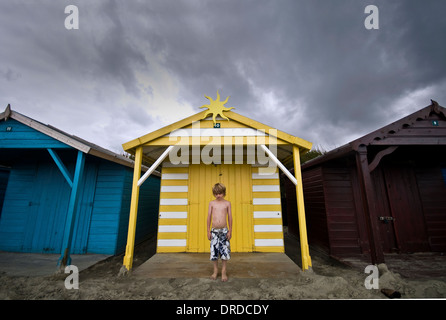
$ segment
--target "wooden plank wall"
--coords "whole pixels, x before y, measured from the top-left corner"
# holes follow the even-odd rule
[[[0,222],[0,250],[16,252],[28,252],[59,253],[63,233],[65,217],[70,194],[70,188],[46,150],[34,153],[34,158],[24,159],[20,162],[15,163],[11,169]],[[88,156],[86,161],[85,172],[73,237],[72,254],[92,253],[115,254],[122,252],[125,248],[130,204],[132,169],[114,163]],[[159,191],[159,178],[154,176],[149,178],[141,188],[141,197],[139,215],[137,241],[143,240],[150,232],[155,232],[157,223]],[[58,152],[71,173],[74,169],[74,157]]]
[[[0,121],[0,148],[67,148],[71,148],[71,147],[53,138],[35,130],[13,119],[9,119],[6,121]]]
[[[0,250],[7,251],[23,251],[23,244],[26,232],[26,223],[32,203],[33,193],[33,184],[36,171],[36,165],[29,163],[27,164],[17,165],[10,173],[8,185],[5,195],[4,203],[0,223]]]
[[[416,170],[416,174],[418,187],[423,209],[429,244],[432,251],[442,252],[446,251],[446,177],[443,177],[442,170],[446,170],[439,165],[434,166],[428,166],[418,167]]]
[[[321,166],[313,169],[302,172],[306,218],[308,239],[311,245],[316,245],[325,249],[328,251],[329,247],[329,235],[327,225],[325,198],[323,184],[323,176]],[[289,215],[292,209],[292,217],[288,218],[289,230],[292,234],[299,236],[299,229],[297,217],[296,198],[296,193],[294,185],[288,181],[287,183],[290,190],[287,194],[287,205]]]
[[[88,249],[88,253],[95,253],[114,254],[116,250],[116,246],[119,224],[118,218],[121,212],[121,207],[123,187],[123,170],[116,170],[114,163],[101,162],[98,168],[96,187],[89,234]]]
[[[126,245],[133,173],[131,168],[124,167],[114,163],[101,161],[99,166],[93,208],[88,246],[88,253],[120,254],[124,251]],[[159,188],[159,178],[155,176],[151,176],[141,187],[137,223],[137,232],[135,242],[137,243],[143,240],[156,231],[158,214]]]
[[[359,244],[359,234],[357,216],[357,209],[354,188],[352,184],[352,177],[353,171],[348,167],[325,167],[323,170],[323,177],[325,201],[328,233],[330,241],[330,253],[335,256],[341,256],[347,254],[360,254],[362,250]]]

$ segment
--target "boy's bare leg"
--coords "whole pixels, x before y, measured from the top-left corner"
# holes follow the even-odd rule
[[[216,280],[218,273],[218,260],[214,260],[213,262],[214,270],[213,274],[211,275],[211,279],[214,280]]]
[[[226,260],[222,260],[222,281],[225,282],[229,279],[228,278],[226,272],[226,265],[227,261]]]

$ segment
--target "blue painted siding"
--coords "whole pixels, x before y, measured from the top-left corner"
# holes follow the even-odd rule
[[[7,189],[5,195],[4,203],[0,223],[0,250],[9,251],[22,251],[25,234],[26,223],[28,220],[29,212],[32,204],[33,184],[37,166],[33,164],[25,164],[23,165],[18,165],[15,169],[11,170]]]
[[[124,167],[118,165],[110,162],[101,162],[98,169],[96,187],[91,220],[88,245],[88,253],[95,253],[116,254],[116,244],[118,236],[119,220],[121,212],[122,193],[124,184]]]
[[[68,201],[71,189],[59,171],[56,165],[48,161],[39,163],[34,179],[32,189],[33,189],[32,202],[29,208],[25,232],[25,237],[22,250],[27,252],[58,253],[61,251],[61,244],[63,236],[66,214],[68,207]]]
[[[151,235],[156,233],[157,229],[159,210],[160,182],[160,178],[155,176],[150,176],[140,188],[135,242],[136,244],[146,239]],[[125,251],[127,240],[128,227],[130,207],[133,176],[133,170],[129,168],[126,169],[124,187],[122,195],[123,199],[122,204],[122,213],[120,218],[119,231],[119,236],[117,244],[117,252],[120,253]]]
[[[46,159],[42,154],[35,161],[29,160],[17,163],[12,167],[8,185],[5,195],[4,204],[0,221],[0,250],[24,252],[55,253],[60,253],[64,230],[66,217],[71,189],[59,170],[51,159]],[[86,172],[80,197],[80,202],[75,225],[75,234],[73,239],[72,253],[86,253],[92,201],[95,182],[95,163],[89,163],[86,167]],[[68,163],[67,167],[72,171],[74,163]]]
[[[72,248],[71,253],[76,254],[83,254],[88,252],[88,243],[91,220],[92,212],[94,201],[94,194],[96,186],[98,166],[98,163],[89,157],[86,158],[90,160],[85,163],[84,176],[81,186],[81,192],[73,232]]]
[[[0,163],[6,163],[11,166],[3,201],[3,208],[0,212],[0,250],[18,252],[60,253],[62,244],[71,189],[46,148],[54,148],[72,178],[74,171],[77,151],[70,147],[13,119],[0,122]],[[78,208],[75,219],[71,254],[93,253],[118,254],[124,251],[126,245],[133,173],[133,169],[102,159],[87,154]],[[137,243],[156,231],[158,219],[160,178],[153,176],[144,183],[140,190],[140,200],[137,224]]]
[[[123,167],[113,163],[102,163],[98,172],[98,178],[94,203],[93,210],[88,248],[88,253],[96,253],[119,254],[125,251],[127,239],[133,172],[131,168]],[[160,179],[154,176],[149,178],[141,187],[140,192],[140,202],[138,211],[136,243],[146,239],[151,233],[156,233],[158,219]]]
[[[140,190],[139,206],[138,211],[138,215],[139,223],[137,223],[136,232],[136,243],[137,243],[147,237],[148,235],[156,233],[158,225],[159,208],[160,186],[160,178],[153,176],[145,181]],[[130,203],[128,207],[129,209],[130,211]]]
[[[19,122],[13,119],[9,119],[6,121],[0,121],[0,149],[3,148],[71,148],[71,147],[57,140]]]

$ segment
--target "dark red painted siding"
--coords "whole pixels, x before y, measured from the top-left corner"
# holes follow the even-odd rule
[[[446,185],[441,172],[441,168],[438,164],[437,166],[426,166],[417,168],[416,173],[418,187],[423,209],[429,244],[432,251],[445,252],[446,250]]]
[[[304,188],[304,197],[308,240],[310,245],[315,245],[328,251],[329,245],[327,225],[327,221],[325,211],[325,204],[322,180],[322,168],[315,168],[317,169],[305,171],[302,176]],[[286,193],[287,205],[288,231],[292,234],[298,237],[299,235],[299,227],[297,215],[296,198],[296,190],[294,185],[286,178]]]
[[[356,207],[354,189],[352,183],[352,170],[348,167],[326,167],[323,169],[324,191],[326,208],[327,224],[330,242],[330,254],[336,256],[342,256],[348,254],[360,254],[361,250],[359,242],[359,234]]]

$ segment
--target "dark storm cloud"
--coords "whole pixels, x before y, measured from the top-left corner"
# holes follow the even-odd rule
[[[337,144],[345,142],[346,127],[350,127],[352,135],[365,133],[389,121],[393,103],[406,93],[440,83],[445,80],[445,45],[443,41],[446,29],[442,18],[444,3],[437,1],[301,1],[230,1],[222,2],[206,1],[194,7],[181,7],[171,16],[166,12],[157,22],[163,31],[166,56],[166,66],[182,80],[184,98],[200,106],[200,94],[214,91],[218,88],[234,98],[229,101],[238,111],[259,119],[268,119],[272,125],[317,142],[320,137],[316,131],[328,126],[332,131],[325,134],[324,143]],[[379,8],[380,30],[367,30],[364,26],[364,8],[369,4],[374,4]],[[259,109],[261,103],[259,94],[273,92],[284,111],[280,112]],[[419,108],[427,104],[431,97],[424,97]],[[284,112],[291,113],[287,119],[282,118]],[[275,119],[275,113],[282,117]],[[445,97],[440,93],[438,99]],[[298,113],[302,118],[296,119]]]
[[[208,102],[204,95],[215,97],[218,89],[222,97],[231,96],[226,106],[235,107],[237,112],[327,148],[338,146],[427,105],[431,97],[446,106],[446,23],[443,15],[446,4],[443,0],[415,1],[338,0],[288,0],[194,1],[153,0],[149,1],[68,1],[56,4],[48,1],[0,3],[0,43],[5,50],[0,51],[0,91],[2,104],[34,105],[31,109],[50,118],[46,110],[58,110],[63,115],[90,114],[80,130],[88,132],[89,120],[95,123],[95,137],[107,135],[107,145],[113,139],[122,142],[174,121],[187,110],[200,111],[198,107]],[[68,32],[63,26],[64,7],[69,4],[78,5],[80,14],[80,29]],[[379,8],[379,30],[367,30],[364,26],[364,8],[371,3]],[[106,131],[111,128],[119,128],[112,138]],[[172,121],[164,120],[170,113]]]

